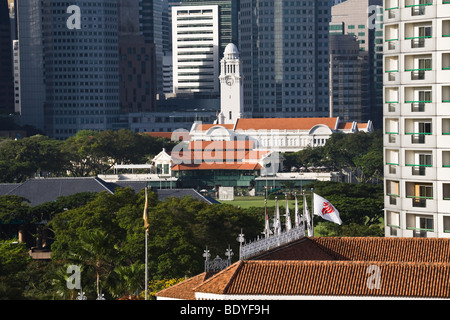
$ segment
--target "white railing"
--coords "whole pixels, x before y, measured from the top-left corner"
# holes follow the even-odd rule
[[[301,238],[305,236],[305,229],[301,224],[300,226],[292,229],[288,231],[283,231],[282,233],[265,238],[258,239],[252,242],[246,243],[241,245],[240,250],[240,260],[244,260],[263,252],[282,245],[296,240]]]

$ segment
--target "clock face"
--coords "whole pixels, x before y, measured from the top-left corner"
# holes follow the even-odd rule
[[[227,85],[232,86],[234,84],[234,80],[233,77],[229,76],[227,76],[225,80]]]

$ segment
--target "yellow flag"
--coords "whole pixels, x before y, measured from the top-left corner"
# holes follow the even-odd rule
[[[148,201],[147,186],[145,189],[145,203],[143,215],[144,223],[144,227],[147,232],[148,232],[149,224],[147,211],[148,205]]]

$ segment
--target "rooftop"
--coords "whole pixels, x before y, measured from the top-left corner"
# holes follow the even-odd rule
[[[450,258],[448,254],[450,247],[450,239],[440,238],[335,237],[304,237],[293,242],[267,251],[248,260],[241,260],[203,281],[195,287],[184,287],[184,281],[177,286],[178,293],[169,290],[158,292],[158,298],[219,299],[231,299],[240,298],[247,299],[252,296],[263,299],[278,297],[282,299],[290,297],[299,298],[329,297],[404,298],[450,298]],[[368,285],[374,269],[379,271],[379,284]],[[184,295],[179,295],[182,290]]]

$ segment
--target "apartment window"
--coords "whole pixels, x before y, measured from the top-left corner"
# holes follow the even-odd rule
[[[390,236],[397,236],[397,233],[400,228],[400,214],[399,212],[387,211],[386,214],[387,222],[386,224],[389,229],[390,229]]]
[[[416,122],[414,128],[414,132],[407,132],[406,134],[412,135],[411,136],[411,143],[416,144],[424,144],[426,139],[426,135],[431,135],[432,133],[432,126],[431,122]]]
[[[415,162],[416,163],[407,165],[412,167],[412,175],[416,175],[423,176],[426,174],[426,168],[428,167],[432,167],[432,155],[430,154],[416,154],[415,157]]]
[[[448,183],[444,183],[443,186],[443,200],[450,200],[450,184]]]
[[[407,198],[411,198],[412,200],[412,206],[414,207],[421,208],[425,208],[427,203],[426,201],[429,200],[433,199],[433,188],[432,184],[419,183],[413,182],[409,182],[411,183],[407,183]]]
[[[450,216],[445,216],[443,217],[444,231],[446,233],[450,233]]]
[[[400,185],[398,181],[386,180],[386,190],[387,194],[385,195],[389,196],[389,201],[391,205],[396,205],[397,203],[397,198],[400,197],[400,191],[399,189]]]

